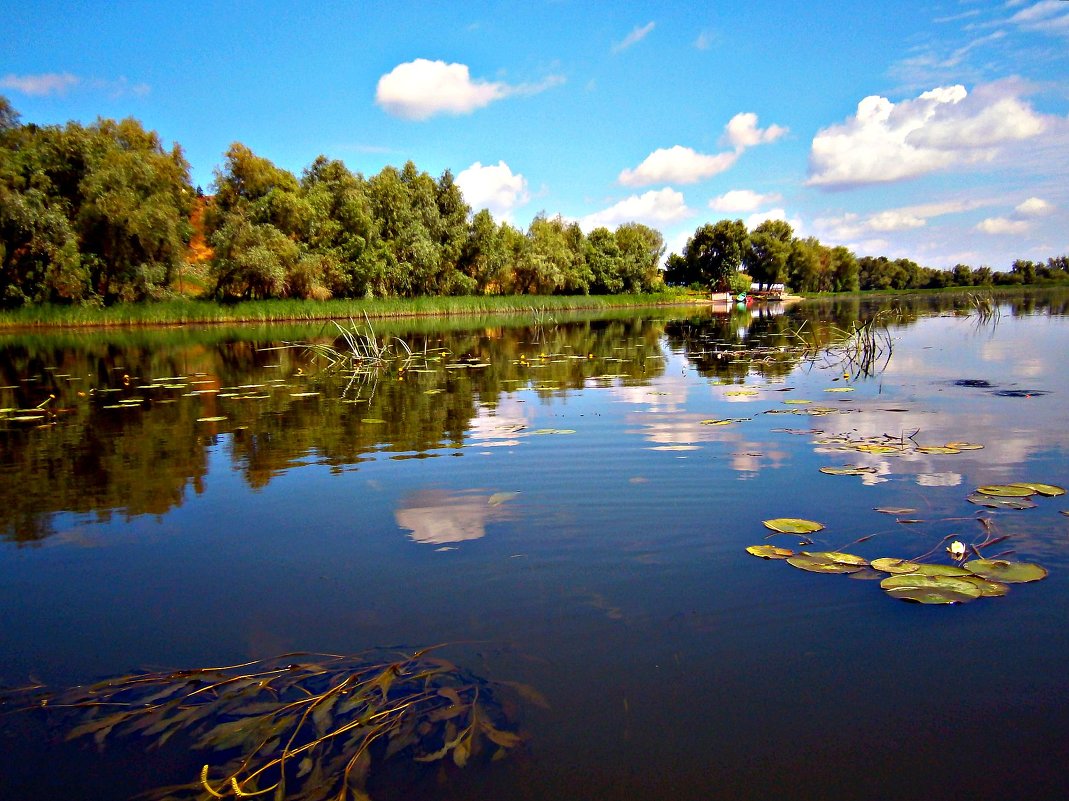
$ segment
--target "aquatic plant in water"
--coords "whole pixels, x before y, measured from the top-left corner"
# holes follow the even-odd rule
[[[745,548],[751,555],[768,560],[780,560],[807,572],[849,574],[859,578],[880,578],[881,587],[890,597],[926,604],[951,604],[968,602],[981,597],[999,597],[1008,594],[1011,584],[1035,582],[1046,578],[1049,572],[1040,565],[1001,558],[1009,553],[986,557],[982,551],[1007,540],[1009,535],[996,535],[992,519],[978,516],[977,520],[983,535],[967,545],[951,534],[926,553],[910,559],[883,557],[871,560],[841,551],[799,551],[771,545],[753,545]],[[1034,482],[1014,482],[1006,485],[987,485],[979,488],[966,499],[974,503],[976,497],[1017,504],[1036,494],[1051,497],[1065,495],[1065,489],[1056,485]],[[777,518],[763,521],[764,526],[772,532],[765,538],[780,534],[795,535],[801,539],[800,546],[814,545],[809,535],[825,529],[822,523],[796,518]],[[956,564],[936,564],[923,561],[937,552],[946,543],[944,550]],[[893,514],[910,513],[913,509],[879,508],[875,511]],[[874,534],[855,539],[854,544],[870,540]],[[898,519],[898,523],[920,523],[920,520]],[[1031,508],[1036,504],[1029,502],[1029,506],[1016,505],[1009,508]]]
[[[329,345],[324,343],[304,342],[291,342],[283,344],[282,348],[301,348],[315,359],[325,362],[329,371],[343,370],[358,373],[373,373],[383,371],[396,362],[409,359],[412,354],[406,342],[398,337],[388,339],[377,336],[369,319],[365,316],[366,331],[350,319],[350,327],[346,328],[335,321],[331,321],[339,333],[342,344]]]
[[[482,680],[436,655],[437,646],[412,653],[341,655],[298,653],[231,666],[125,676],[55,694],[36,694],[34,707],[73,715],[68,739],[90,737],[100,746],[113,736],[142,737],[159,747],[180,732],[209,756],[195,782],[150,793],[158,801],[266,796],[279,801],[367,801],[366,783],[373,768],[386,761],[406,758],[415,763],[449,763],[460,769],[476,759],[499,760],[524,742],[508,715],[523,700],[541,702],[537,692],[523,684]]]

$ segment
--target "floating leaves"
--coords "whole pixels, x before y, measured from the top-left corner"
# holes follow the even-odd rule
[[[1065,494],[1065,489],[1059,486],[1035,482],[1013,482],[1006,484],[981,486],[965,499],[971,503],[995,509],[1028,509],[1037,506],[1030,498],[1037,495],[1049,497],[1055,497]]]
[[[904,574],[913,573],[917,571],[920,566],[916,563],[908,560],[886,557],[882,557],[877,559],[872,560],[870,564],[873,569],[892,574]]]
[[[763,521],[763,525],[767,528],[779,533],[792,534],[804,534],[813,533],[824,529],[824,525],[820,523],[803,519],[795,518],[777,518]]]
[[[823,467],[819,468],[820,472],[825,474],[839,476],[857,476],[875,474],[878,472],[876,468],[864,466],[843,466],[841,467]]]
[[[1024,562],[981,558],[962,564],[929,563],[922,560],[937,552],[940,546],[913,560],[890,557],[880,557],[869,561],[861,556],[836,550],[792,552],[788,549],[768,545],[747,547],[747,552],[760,558],[785,560],[791,566],[807,572],[849,575],[853,578],[880,579],[882,587],[888,595],[897,599],[924,604],[948,604],[965,603],[981,597],[999,597],[1008,594],[1010,584],[1034,582],[1047,577],[1048,571],[1040,565]],[[970,550],[979,557],[982,550],[1005,540],[1007,536],[998,536],[990,517],[976,519],[984,534],[970,546],[950,535],[941,542],[950,544],[944,549],[956,561],[961,562]],[[823,529],[821,524],[799,519],[785,518],[762,522],[774,531],[803,534]],[[869,535],[856,539],[855,543],[865,542],[875,535]],[[896,509],[881,509],[895,513],[912,510]]]
[[[826,573],[851,573],[862,569],[863,565],[849,564],[833,559],[821,554],[812,554],[804,552],[786,559],[787,563],[795,567],[809,572]]]
[[[1013,482],[1010,486],[1030,489],[1043,496],[1052,497],[1060,496],[1065,494],[1066,490],[1059,486],[1041,483],[1029,482]]]
[[[1010,509],[1019,510],[1035,508],[1036,504],[1028,498],[1004,498],[987,495],[978,492],[974,492],[966,497],[967,501],[973,504],[995,509]]]
[[[754,556],[766,559],[785,559],[795,555],[795,551],[771,545],[753,545],[746,548],[747,552]]]
[[[1036,494],[1036,490],[1024,485],[1018,484],[1012,484],[1010,485],[987,485],[979,487],[976,491],[983,495],[998,497],[1009,497],[1018,498],[1027,497]]]
[[[934,576],[915,573],[891,576],[881,581],[881,587],[893,598],[925,604],[949,604],[969,602],[981,597],[981,589],[967,580],[946,576]]]
[[[195,782],[180,788],[163,788],[155,794],[160,798],[239,798],[268,794],[289,801],[366,801],[365,782],[374,766],[389,759],[406,758],[419,764],[449,760],[459,768],[480,757],[497,760],[522,744],[523,738],[511,728],[506,711],[537,692],[520,684],[488,682],[459,669],[429,648],[411,653],[354,655],[294,654],[229,667],[135,675],[113,679],[40,699],[31,707],[71,714],[76,722],[68,731],[67,739],[90,737],[100,746],[113,736],[142,736],[161,744],[182,731],[196,748],[212,755]]]
[[[1021,562],[1013,562],[997,559],[981,559],[965,563],[964,568],[983,578],[1004,583],[1025,583],[1042,580],[1047,577],[1048,571],[1039,565]]]

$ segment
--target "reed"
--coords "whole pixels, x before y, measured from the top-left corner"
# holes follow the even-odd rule
[[[0,312],[0,328],[172,325],[228,323],[260,323],[360,319],[366,317],[371,319],[488,314],[531,314],[535,309],[545,313],[556,311],[647,307],[665,305],[685,305],[700,302],[700,298],[683,291],[670,290],[652,294],[584,296],[456,296],[361,300],[339,299],[321,301],[307,300],[264,300],[225,304],[203,300],[183,300],[122,304],[105,308],[44,305]]]

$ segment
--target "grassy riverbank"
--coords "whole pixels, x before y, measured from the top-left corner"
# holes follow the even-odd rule
[[[374,319],[416,317],[520,313],[538,315],[569,310],[588,310],[700,303],[705,297],[683,290],[669,290],[661,293],[587,296],[483,296],[423,297],[411,299],[310,301],[306,300],[269,300],[227,304],[198,300],[177,300],[155,303],[122,304],[107,308],[71,306],[36,306],[0,313],[0,329],[59,327],[92,327],[240,323],[262,323],[308,321],[368,317]]]

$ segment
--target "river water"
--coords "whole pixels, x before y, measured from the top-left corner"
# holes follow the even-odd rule
[[[1034,509],[988,509],[966,501],[978,486],[1026,481],[1069,486],[1069,319],[1065,294],[1008,301],[986,318],[966,300],[820,304],[718,315],[698,309],[466,321],[377,324],[376,337],[413,355],[380,374],[329,373],[295,342],[339,342],[330,326],[22,334],[0,336],[0,684],[64,689],[114,675],[234,664],[300,650],[339,654],[444,643],[448,659],[485,678],[519,682],[540,694],[517,721],[525,743],[502,760],[437,771],[412,763],[371,774],[374,799],[654,799],[1061,798],[1068,752],[1069,497],[1033,497]],[[195,777],[206,758],[181,746],[149,751],[137,737],[64,743],[64,722],[33,711],[0,716],[0,798],[118,799]],[[1042,564],[1050,577],[963,605],[920,605],[892,599],[874,582],[808,572],[746,554],[749,544],[799,547],[799,536],[771,535],[762,520],[801,517],[824,525],[807,548],[947,562],[942,540],[1008,537],[983,555]],[[870,338],[848,336],[858,320],[873,320]],[[948,454],[931,450],[948,442],[984,446]],[[826,466],[866,468],[860,475],[826,475]],[[874,359],[849,348],[868,342]]]

